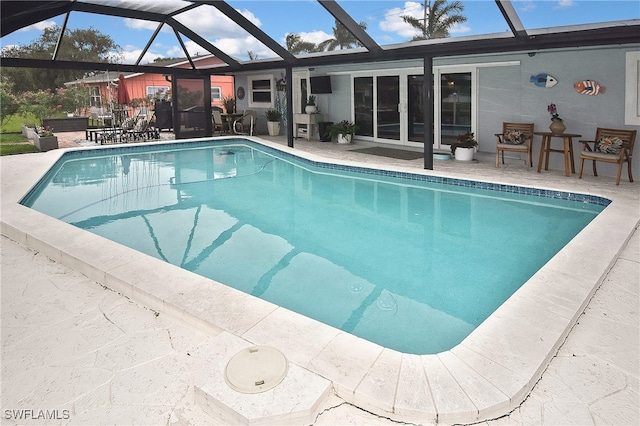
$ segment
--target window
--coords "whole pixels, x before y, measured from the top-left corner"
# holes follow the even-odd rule
[[[214,87],[211,87],[211,99],[214,101],[218,100],[222,100],[222,91],[221,87],[216,87],[218,86]]]
[[[271,76],[253,76],[248,79],[249,91],[249,107],[264,107],[268,108],[273,106],[273,83],[272,85],[273,77]]]
[[[640,125],[640,51],[626,52],[626,79],[625,102],[625,125]]]
[[[99,86],[92,86],[89,88],[90,94],[90,106],[101,107],[101,101],[100,90]]]
[[[169,93],[170,87],[168,86],[147,86],[146,90],[147,98],[152,99],[154,98],[159,99],[166,99],[167,94]]]

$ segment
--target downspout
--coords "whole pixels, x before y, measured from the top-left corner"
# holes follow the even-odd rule
[[[433,156],[434,126],[434,93],[433,62],[433,56],[429,55],[424,57],[423,66],[424,73],[423,80],[423,97],[424,95],[423,104],[425,105],[423,118],[424,126],[424,169],[433,170]]]

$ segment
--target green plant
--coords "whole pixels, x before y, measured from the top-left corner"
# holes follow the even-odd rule
[[[271,109],[266,110],[265,115],[267,119],[267,121],[275,122],[279,122],[282,116],[281,112],[274,108],[269,108]]]
[[[312,95],[308,96],[307,105],[310,105],[315,106],[316,104],[316,96]]]
[[[337,123],[327,127],[326,134],[333,139],[337,138],[340,135],[346,136],[348,135],[353,136],[359,127],[352,122],[347,120],[343,120]]]
[[[473,148],[478,146],[478,142],[475,138],[474,133],[465,131],[460,134],[455,142],[451,146],[451,151],[454,155],[457,147],[463,148]]]
[[[36,127],[37,133],[40,137],[46,137],[55,136],[55,134],[53,132],[53,128],[49,126],[45,126],[47,127]]]
[[[222,102],[225,108],[227,114],[233,113],[235,110],[236,102],[234,98],[232,97],[223,97]]]

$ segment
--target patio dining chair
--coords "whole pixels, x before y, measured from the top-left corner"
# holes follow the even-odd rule
[[[221,111],[220,111],[216,109],[212,109],[212,128],[214,133],[217,131],[221,135],[224,131],[224,122]]]
[[[618,168],[616,182],[618,186],[620,182],[622,169],[625,162],[628,164],[628,173],[629,181],[633,183],[632,168],[632,155],[637,131],[633,130],[602,128],[597,128],[594,141],[580,140],[583,145],[580,155],[580,167],[579,178],[582,178],[584,163],[585,159],[593,161],[593,170],[594,176],[597,176],[596,162],[599,161],[618,164]]]
[[[253,136],[255,123],[257,119],[257,115],[256,111],[252,110],[245,110],[242,117],[235,120],[233,124],[233,131],[237,134],[248,135]]]
[[[502,132],[495,134],[497,139],[496,146],[495,166],[499,168],[499,161],[500,153],[502,156],[502,164],[504,164],[504,151],[527,153],[527,164],[531,167],[533,166],[532,159],[532,144],[534,129],[534,123],[508,122],[503,122]]]

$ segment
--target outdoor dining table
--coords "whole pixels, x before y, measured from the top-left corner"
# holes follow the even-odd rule
[[[573,137],[581,137],[581,134],[542,132],[534,132],[533,134],[542,136],[542,141],[537,171],[540,174],[543,160],[545,163],[545,170],[548,170],[549,160],[549,154],[553,152],[564,153],[564,158],[565,172],[566,176],[570,176],[572,172],[575,173],[575,169],[573,149]],[[563,138],[563,149],[555,149],[551,148],[551,142],[552,138]]]

